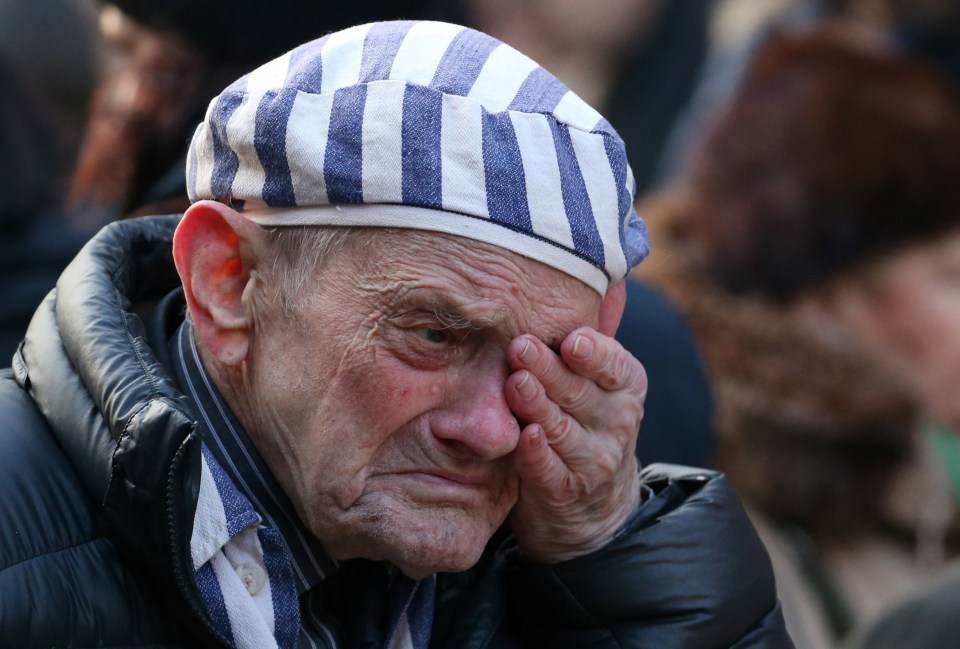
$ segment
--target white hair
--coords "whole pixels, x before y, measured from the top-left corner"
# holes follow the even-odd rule
[[[341,252],[348,241],[364,245],[373,238],[373,228],[324,226],[285,226],[266,229],[268,237],[272,242],[276,253],[272,261],[269,280],[275,291],[272,299],[280,301],[285,312],[292,315],[301,309],[308,289],[316,284],[319,272]]]

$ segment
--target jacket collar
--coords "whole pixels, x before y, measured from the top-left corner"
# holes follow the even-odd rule
[[[190,564],[189,544],[200,479],[200,446],[192,404],[177,388],[148,343],[144,322],[138,314],[146,304],[161,298],[180,284],[172,258],[172,237],[179,217],[169,216],[119,221],[107,226],[83,248],[36,313],[16,360],[18,382],[28,388],[94,502],[100,505],[101,523],[122,554],[135,559],[160,585],[175,586],[190,600],[197,597],[186,572]]]

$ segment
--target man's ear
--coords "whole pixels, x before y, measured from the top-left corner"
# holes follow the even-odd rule
[[[256,279],[256,262],[264,241],[263,230],[231,208],[218,202],[205,200],[193,204],[185,213],[174,234],[173,243],[174,260],[184,288],[186,299],[199,339],[216,358],[226,365],[237,365],[245,359],[249,349],[251,329],[253,319],[246,293],[253,290]]]
[[[597,330],[604,335],[611,337],[615,335],[621,321],[624,311],[626,299],[626,287],[625,280],[609,285],[605,294],[600,303]]]

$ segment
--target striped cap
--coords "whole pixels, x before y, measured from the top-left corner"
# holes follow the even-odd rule
[[[213,199],[230,205],[255,222],[266,226],[327,225],[402,227],[445,232],[484,241],[547,264],[581,280],[603,295],[609,282],[619,280],[650,251],[646,228],[633,209],[634,185],[621,138],[604,118],[533,60],[488,35],[456,25],[424,20],[364,24],[311,41],[264,65],[229,86],[213,100],[191,143],[186,172],[190,200]]]

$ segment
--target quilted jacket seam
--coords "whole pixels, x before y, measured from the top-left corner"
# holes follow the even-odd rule
[[[95,543],[99,541],[108,540],[106,536],[101,535],[94,538],[82,541],[66,546],[36,554],[16,561],[0,568],[0,574],[20,565],[74,550],[81,547]]]

